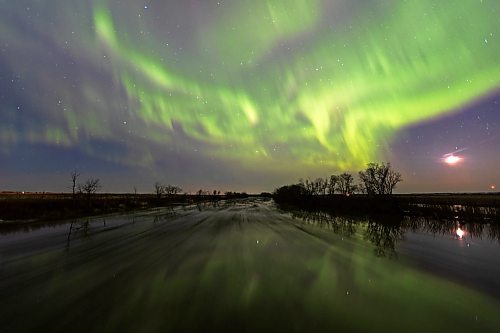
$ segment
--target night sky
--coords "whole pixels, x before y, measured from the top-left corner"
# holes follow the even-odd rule
[[[398,192],[498,191],[500,177],[500,1],[496,0],[251,0],[180,0],[170,1],[108,0],[83,1],[79,0],[0,0],[0,190],[68,191],[71,170],[78,169],[84,178],[99,177],[105,191],[152,191],[154,181],[179,185],[187,192],[201,188],[255,192],[268,191],[301,178],[325,176],[345,171],[356,173],[369,162],[389,161],[404,176]]]

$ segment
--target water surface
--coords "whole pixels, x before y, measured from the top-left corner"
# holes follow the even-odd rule
[[[500,248],[498,226],[486,224],[466,224],[455,221],[437,221],[407,218],[400,221],[389,218],[369,219],[333,217],[323,213],[285,212],[277,209],[271,201],[247,200],[208,205],[157,209],[138,213],[79,220],[57,225],[0,234],[0,296],[2,300],[0,332],[15,332],[40,330],[56,332],[107,332],[111,331],[130,332],[254,331],[423,332],[500,332]]]

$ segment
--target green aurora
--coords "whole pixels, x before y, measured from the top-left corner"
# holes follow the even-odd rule
[[[308,164],[322,163],[342,169],[357,168],[379,158],[373,145],[384,146],[395,131],[415,123],[445,114],[498,87],[500,80],[499,43],[487,43],[497,30],[498,18],[490,6],[496,6],[494,2],[464,1],[444,1],[438,4],[433,1],[394,2],[385,8],[375,8],[376,18],[371,8],[364,8],[351,16],[349,31],[339,34],[333,28],[325,29],[319,1],[287,1],[263,2],[255,8],[251,2],[240,2],[230,10],[240,21],[230,18],[227,27],[238,27],[225,32],[217,18],[204,37],[226,65],[222,82],[205,82],[176,71],[174,67],[125,41],[121,34],[127,28],[113,22],[112,14],[103,6],[96,7],[94,17],[98,38],[111,54],[116,74],[131,100],[138,101],[137,117],[146,123],[159,124],[163,134],[171,133],[175,124],[179,124],[188,136],[212,144],[217,155],[251,161],[258,159],[275,159],[277,150],[283,149],[286,157]],[[307,45],[277,63],[273,58],[276,46],[298,36],[308,36]],[[156,135],[151,139],[166,140],[165,135]],[[200,49],[206,46],[206,42],[199,45]]]
[[[58,30],[54,43],[61,45],[76,32],[78,43],[66,51],[109,79],[111,88],[82,74],[78,95],[62,83],[54,84],[61,97],[65,112],[51,111],[44,128],[27,123],[23,134],[3,126],[1,135],[4,142],[28,141],[86,147],[82,143],[86,137],[111,142],[120,142],[126,131],[128,156],[122,160],[145,166],[155,163],[162,149],[193,150],[220,161],[236,161],[248,167],[266,171],[307,168],[356,170],[371,162],[389,158],[388,146],[395,134],[409,126],[449,114],[498,89],[500,84],[499,1],[473,0],[346,1],[294,0],[214,2],[142,2],[109,0],[85,4],[55,1],[66,13],[73,8],[80,16],[55,15],[53,26],[43,33],[52,36]],[[20,33],[6,24],[0,23],[12,43]],[[121,118],[127,118],[128,130],[120,128]],[[21,66],[20,60],[10,59],[10,67]],[[16,5],[4,2],[5,10]],[[100,154],[88,147],[90,154]],[[161,147],[160,152],[149,147]]]

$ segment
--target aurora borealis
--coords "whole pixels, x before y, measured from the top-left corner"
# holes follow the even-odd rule
[[[0,1],[0,153],[2,177],[0,187],[14,188],[24,176],[32,183],[36,172],[49,174],[44,184],[40,179],[33,187],[63,190],[71,168],[98,174],[104,181],[119,175],[126,184],[109,184],[109,190],[129,190],[134,184],[146,191],[157,178],[194,190],[199,186],[271,191],[276,185],[303,177],[359,170],[370,161],[390,161],[403,171],[406,191],[421,190],[434,180],[415,177],[439,177],[430,191],[483,190],[500,181],[494,170],[500,168],[498,141],[500,66],[500,2],[493,0],[394,0],[364,1],[330,0],[218,1],[214,0],[164,1],[101,0],[97,1]],[[473,164],[464,151],[464,166],[451,170],[438,161],[443,154],[468,147]]]

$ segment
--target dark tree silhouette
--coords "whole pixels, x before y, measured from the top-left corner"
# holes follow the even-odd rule
[[[328,179],[318,178],[314,181],[314,187],[316,196],[317,195],[326,195],[326,191],[328,186]]]
[[[384,164],[373,163],[369,163],[364,171],[359,171],[359,176],[363,184],[365,192],[369,195],[390,195],[393,191],[397,184],[402,181],[402,177],[400,173],[392,170],[390,163]]]
[[[353,176],[348,173],[344,173],[340,175],[339,174],[338,179],[337,188],[340,193],[346,195],[352,194],[355,190],[356,188],[354,184],[353,185],[354,180]]]
[[[165,188],[161,183],[157,182],[155,182],[154,187],[155,193],[157,197],[157,199],[161,199],[162,194],[165,192]]]
[[[300,186],[304,189],[304,195],[313,195],[314,191],[314,187],[313,182],[308,179],[305,180],[305,182],[302,178],[299,180],[299,184],[296,184]]]
[[[167,195],[175,195],[181,192],[182,192],[182,188],[181,188],[177,186],[168,184],[169,185],[163,186],[163,192]]]
[[[87,180],[86,179],[85,183],[79,185],[79,191],[86,194],[89,201],[90,201],[92,194],[94,194],[101,188],[100,181],[98,178],[91,178]]]
[[[71,172],[72,186],[72,195],[73,201],[75,198],[75,193],[77,186],[77,181],[80,174],[77,170],[75,170]]]
[[[334,194],[336,190],[338,182],[339,182],[339,176],[337,175],[331,175],[328,184],[328,190],[329,194]]]
[[[305,191],[305,195],[326,195],[326,194],[328,187],[328,179],[324,179],[320,177],[318,178],[317,178],[313,181],[309,179],[304,180],[302,179],[299,180],[299,184],[296,184],[303,187]]]
[[[275,190],[274,194],[274,198],[278,201],[285,202],[290,202],[301,201],[303,196],[305,196],[309,194],[303,183],[298,183],[300,184],[286,185],[281,187]]]

